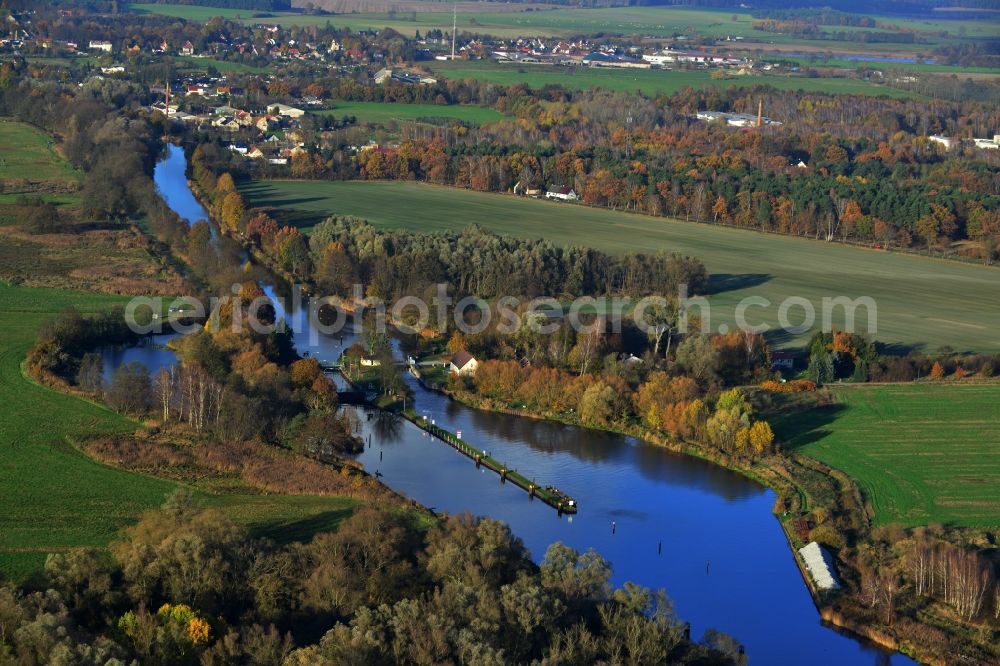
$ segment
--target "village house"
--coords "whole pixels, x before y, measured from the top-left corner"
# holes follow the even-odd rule
[[[100,40],[91,40],[89,43],[89,48],[93,50],[99,50],[110,53],[112,50],[112,44],[110,41]]]
[[[212,122],[212,126],[227,131],[235,131],[241,128],[240,126],[234,119],[226,117],[221,117],[216,119]]]
[[[180,54],[184,56],[192,56],[196,53],[193,45],[190,41],[186,41],[183,45],[180,50]]]
[[[463,376],[469,376],[474,375],[478,367],[478,362],[469,352],[462,350],[457,353],[452,359],[448,366],[451,373]]]
[[[568,201],[574,201],[578,200],[578,196],[574,189],[573,189],[568,186],[561,186],[548,190],[546,193],[546,198],[555,200]]]
[[[277,120],[270,116],[261,116],[255,120],[254,126],[262,132],[267,132],[273,129],[277,126]]]

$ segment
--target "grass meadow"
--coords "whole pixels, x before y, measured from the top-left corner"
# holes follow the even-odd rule
[[[453,119],[472,124],[479,125],[503,119],[504,115],[488,107],[465,105],[405,104],[401,103],[337,101],[335,107],[314,112],[319,115],[340,118],[344,116],[355,116],[360,123],[384,123],[392,121],[409,121],[444,118]]]
[[[859,482],[874,506],[876,524],[898,523],[909,526],[939,524],[996,528],[1000,525],[1000,385],[994,383],[960,384],[945,382],[926,382],[910,384],[845,386],[833,388],[834,405],[796,414],[776,424],[779,436],[797,450],[845,472]]]
[[[135,432],[139,424],[102,406],[39,385],[23,375],[21,365],[40,325],[69,305],[89,313],[124,301],[119,297],[50,289],[26,289],[0,283],[0,396],[3,416],[0,420],[0,574],[18,580],[40,569],[48,553],[76,547],[102,547],[115,538],[120,529],[134,522],[143,511],[160,505],[178,483],[102,465],[74,448],[74,442],[93,435]],[[318,531],[332,529],[349,514],[356,502],[347,498],[245,494],[214,495],[196,492],[196,497],[206,505],[217,506],[256,534],[283,540],[306,538]]]
[[[556,83],[570,89],[586,89],[597,87],[623,92],[641,92],[648,95],[673,94],[687,87],[697,88],[714,87],[721,88],[766,85],[777,89],[849,94],[885,95],[895,97],[913,97],[912,93],[863,80],[843,78],[816,78],[753,74],[729,77],[717,80],[712,78],[709,70],[626,70],[605,68],[502,64],[491,61],[465,61],[437,62],[428,64],[436,75],[453,79],[471,79],[491,82],[503,85],[525,84],[536,88]]]
[[[24,123],[4,119],[0,119],[0,181],[22,179],[35,182],[40,181],[54,181],[65,184],[79,182],[80,174],[55,151],[54,144],[48,135]]]
[[[1000,351],[1000,313],[989,304],[1000,301],[1000,275],[995,268],[783,236],[552,202],[407,182],[258,181],[242,187],[250,206],[273,206],[278,217],[305,230],[332,214],[361,216],[380,228],[405,228],[424,232],[457,231],[475,222],[495,232],[530,238],[544,237],[560,245],[585,245],[613,253],[632,251],[672,251],[699,257],[711,272],[710,321],[713,330],[733,324],[736,305],[749,295],[769,299],[768,307],[751,307],[745,312],[748,323],[777,326],[779,305],[789,297],[807,298],[816,312],[816,326],[822,324],[822,298],[870,296],[877,304],[877,325],[874,335],[881,342],[933,351],[945,344],[957,350]],[[773,345],[801,344],[809,334],[771,333]],[[803,309],[792,306],[786,316],[793,325],[803,323]],[[858,311],[857,330],[868,331],[864,308]],[[843,327],[843,309],[836,309],[829,323]]]

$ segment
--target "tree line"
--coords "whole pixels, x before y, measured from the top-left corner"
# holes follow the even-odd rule
[[[106,552],[82,549],[49,556],[43,576],[33,586],[0,586],[0,657],[25,665],[58,663],[231,664],[262,665],[327,664],[538,663],[552,666],[616,661],[647,664],[745,664],[742,647],[729,636],[709,629],[701,643],[692,642],[665,594],[634,585],[612,588],[610,565],[595,552],[580,553],[559,543],[551,546],[538,566],[532,562],[522,542],[501,522],[464,516],[436,519],[428,530],[414,515],[369,506],[356,511],[333,532],[316,534],[308,543],[279,544],[252,536],[217,511],[200,508],[185,491],[176,491],[159,510],[149,511]]]

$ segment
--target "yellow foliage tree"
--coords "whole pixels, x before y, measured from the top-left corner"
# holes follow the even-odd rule
[[[243,201],[240,195],[234,191],[225,196],[222,206],[221,214],[222,222],[228,229],[233,230],[238,229],[245,213],[245,209]]]
[[[749,430],[749,443],[754,455],[761,455],[767,451],[772,445],[774,441],[774,434],[772,429],[768,422],[761,420],[754,423]]]

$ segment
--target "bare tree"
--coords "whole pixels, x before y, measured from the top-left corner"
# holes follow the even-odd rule
[[[157,400],[161,407],[162,413],[162,419],[165,423],[169,421],[175,393],[175,366],[168,368],[161,368],[155,379],[155,389]]]

